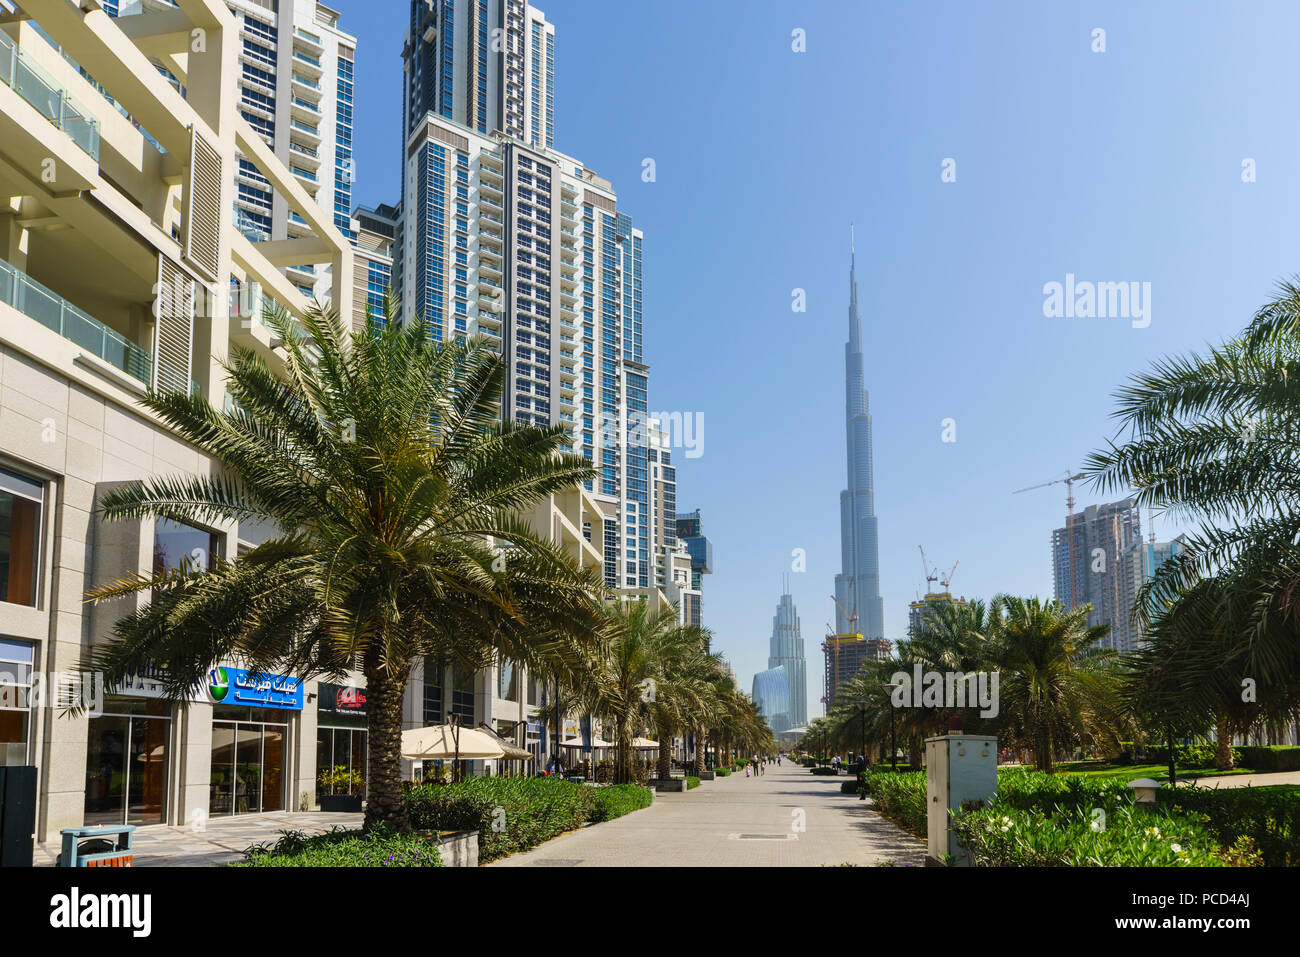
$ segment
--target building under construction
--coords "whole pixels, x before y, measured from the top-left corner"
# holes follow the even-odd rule
[[[949,591],[925,593],[924,598],[909,604],[909,636],[915,635],[921,626],[925,610],[929,607],[935,607],[946,604],[962,607],[966,606],[970,603],[963,597],[954,599]]]
[[[823,702],[827,713],[835,706],[837,693],[842,684],[857,674],[867,661],[879,661],[888,659],[892,651],[892,642],[882,638],[865,638],[860,634],[826,636],[822,646],[825,662],[824,673]]]

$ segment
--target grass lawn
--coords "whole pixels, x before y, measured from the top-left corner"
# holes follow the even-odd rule
[[[1100,761],[1085,761],[1059,764],[1055,766],[1057,772],[1099,779],[1118,779],[1131,780],[1144,777],[1162,779],[1168,776],[1168,766],[1159,764],[1145,764],[1121,765]],[[1238,768],[1228,771],[1219,771],[1212,766],[1207,768],[1189,769],[1177,769],[1177,779],[1248,774],[1257,774],[1262,772],[1249,769]],[[1014,773],[1017,769],[1006,769]]]

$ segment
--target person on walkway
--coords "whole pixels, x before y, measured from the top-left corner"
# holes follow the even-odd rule
[[[745,774],[746,778],[751,777],[751,766],[747,763],[745,767]]]

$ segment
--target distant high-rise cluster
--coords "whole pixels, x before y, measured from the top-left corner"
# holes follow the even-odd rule
[[[1183,542],[1182,536],[1164,543],[1142,541],[1139,510],[1134,499],[1128,498],[1114,503],[1088,506],[1081,512],[1075,513],[1065,527],[1054,530],[1052,540],[1055,598],[1071,608],[1084,604],[1092,604],[1089,625],[1110,625],[1110,632],[1101,645],[1122,652],[1132,651],[1141,644],[1141,637],[1132,627],[1131,616],[1138,590],[1164,561],[1180,553]]]
[[[781,596],[774,616],[768,663],[769,669],[782,668],[788,677],[790,704],[789,715],[790,727],[804,727],[808,722],[806,677],[806,660],[798,613],[792,597],[788,592]]]

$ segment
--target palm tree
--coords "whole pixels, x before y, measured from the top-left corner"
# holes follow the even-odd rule
[[[993,600],[997,610],[992,618],[990,658],[999,673],[999,714],[1008,729],[1032,742],[1038,770],[1052,772],[1054,751],[1073,739],[1088,745],[1099,740],[1117,744],[1114,728],[1119,707],[1116,672],[1106,666],[1112,654],[1095,646],[1109,632],[1109,625],[1088,626],[1089,604],[1067,609],[1060,602],[1002,596]]]
[[[158,478],[117,488],[100,505],[108,519],[159,517],[198,523],[260,522],[277,530],[265,542],[233,560],[217,560],[211,571],[192,567],[153,576],[137,575],[96,588],[89,598],[124,608],[111,641],[91,651],[83,668],[102,672],[110,685],[149,661],[167,666],[169,696],[181,701],[217,662],[236,658],[253,670],[311,676],[338,676],[357,666],[366,674],[369,730],[367,826],[382,821],[402,831],[409,827],[400,785],[401,703],[413,663],[426,655],[477,669],[501,655],[540,671],[579,666],[598,643],[600,584],[517,517],[545,496],[573,487],[594,474],[586,460],[563,452],[564,430],[521,427],[500,421],[505,365],[483,342],[433,344],[423,323],[399,326],[390,308],[351,334],[336,314],[313,308],[296,327],[282,312],[268,312],[267,323],[283,341],[287,358],[280,376],[257,354],[236,348],[226,364],[231,407],[218,411],[201,396],[182,392],[150,393],[143,404],[224,470],[213,475]]]
[[[1221,677],[1238,688],[1246,677],[1259,684],[1261,704],[1278,714],[1287,708],[1283,698],[1265,699],[1262,690],[1295,688],[1300,671],[1297,636],[1300,632],[1300,475],[1294,464],[1300,457],[1300,286],[1290,281],[1257,313],[1243,334],[1201,355],[1163,360],[1117,392],[1121,437],[1090,457],[1086,469],[1099,489],[1137,489],[1137,503],[1200,519],[1200,529],[1184,537],[1184,554],[1158,568],[1134,614],[1143,631],[1156,632],[1156,619],[1191,597],[1203,608],[1228,603],[1238,609],[1229,631],[1216,626],[1216,658],[1209,660],[1166,661],[1164,684],[1177,685],[1202,709],[1222,709],[1221,684],[1197,681],[1196,672],[1227,665],[1231,672]],[[1192,592],[1199,579],[1221,575],[1236,595],[1219,588]],[[1221,738],[1232,721],[1220,710]]]

